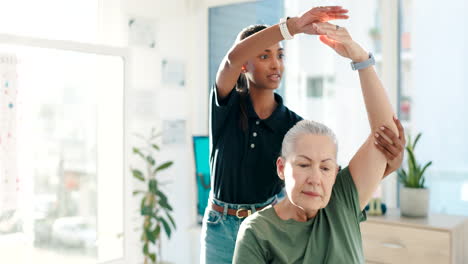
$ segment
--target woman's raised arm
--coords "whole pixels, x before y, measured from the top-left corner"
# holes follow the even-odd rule
[[[358,69],[362,92],[371,129],[371,133],[350,162],[349,167],[350,171],[359,194],[360,207],[363,209],[372,196],[378,185],[383,177],[387,163],[386,156],[374,146],[375,142],[373,134],[383,126],[385,126],[390,129],[398,136],[398,130],[392,118],[394,114],[385,90],[380,80],[377,75],[373,66],[370,66],[359,70]],[[369,53],[353,40],[346,29],[329,23],[321,23],[314,26],[321,35],[320,40],[324,43],[329,46],[342,56],[350,59],[354,62],[362,62],[369,59]]]

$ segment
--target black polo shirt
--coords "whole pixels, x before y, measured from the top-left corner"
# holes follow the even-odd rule
[[[260,203],[279,193],[282,188],[282,182],[277,175],[276,168],[276,160],[280,153],[282,141],[286,132],[302,118],[284,106],[281,96],[275,93],[275,99],[278,105],[268,119],[260,120],[254,109],[249,95],[246,99],[246,106],[248,118],[248,131],[243,131],[240,125],[241,110],[240,105],[240,94],[234,89],[221,101],[217,101],[217,94],[215,86],[210,95],[210,160],[212,187],[214,198],[228,203],[245,204]]]

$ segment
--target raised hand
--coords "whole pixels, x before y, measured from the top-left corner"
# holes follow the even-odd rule
[[[298,17],[291,19],[294,23],[295,33],[303,33],[313,35],[317,35],[319,34],[312,24],[317,23],[327,22],[331,20],[340,19],[347,19],[350,17],[345,13],[348,13],[348,10],[344,9],[340,6],[327,6],[325,7],[317,7],[313,8],[302,14]]]
[[[375,146],[384,154],[387,159],[387,166],[384,173],[384,177],[396,170],[401,166],[403,159],[404,154],[404,150],[406,143],[404,129],[400,121],[394,116],[394,121],[397,127],[399,132],[399,136],[392,132],[392,130],[384,126],[380,129],[382,131],[376,131],[375,136]]]
[[[312,25],[316,30],[320,36],[320,40],[325,44],[335,50],[338,54],[342,56],[350,59],[355,62],[359,62],[367,60],[369,58],[369,54],[357,43],[352,39],[349,33],[346,28],[337,26],[327,22],[323,23],[316,23]]]

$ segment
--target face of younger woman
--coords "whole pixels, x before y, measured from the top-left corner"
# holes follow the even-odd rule
[[[255,57],[250,59],[243,67],[245,71],[247,79],[249,80],[251,88],[270,89],[276,89],[279,87],[282,77],[284,69],[284,50],[280,44],[278,43],[266,49]]]

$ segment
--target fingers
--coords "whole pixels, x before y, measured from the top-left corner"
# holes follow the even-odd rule
[[[336,30],[336,25],[332,24],[328,22],[324,22],[320,23],[316,23],[314,24],[317,29],[322,30],[320,31]]]
[[[397,127],[399,132],[399,136],[400,140],[404,141],[403,142],[403,145],[406,145],[406,141],[404,131],[404,129],[400,121],[396,116],[395,114],[393,118]]]
[[[318,21],[323,21],[323,22],[331,20],[340,19],[347,19],[350,17],[349,16],[345,14],[349,12],[349,11],[345,9],[344,9],[340,6],[331,6],[327,7],[318,7],[314,8],[309,11],[308,10],[309,15],[318,19]]]
[[[376,144],[382,147],[391,154],[392,158],[392,159],[398,156],[399,156],[403,149],[403,147],[398,139],[396,141],[392,142],[388,141],[383,135],[384,131],[377,131],[374,135],[376,142]],[[384,129],[387,130],[391,130],[389,129]]]
[[[325,31],[327,32],[317,30],[317,32],[321,35],[325,35],[328,39],[332,40],[336,44],[335,42],[341,43],[345,43],[349,40],[349,36],[347,35],[343,35],[336,33],[332,31]]]
[[[326,21],[332,20],[343,19],[348,19],[349,17],[348,15],[334,14],[328,14],[328,19]]]
[[[341,6],[320,6],[318,7],[312,8],[312,10],[323,11],[329,12],[342,13],[347,13],[348,11],[349,10],[345,9]]]
[[[381,145],[377,143],[377,140],[374,145],[375,145],[378,150],[382,153],[383,153],[387,160],[392,160],[396,158],[396,156],[394,155],[384,147]]]
[[[324,35],[320,35],[322,36],[319,36],[320,41],[322,42],[333,49],[335,49],[336,42],[333,40]]]
[[[390,139],[390,143],[398,142],[399,140],[399,139],[395,133],[390,129],[388,129],[388,127],[383,126],[379,128],[383,133],[384,135]]]
[[[337,26],[333,24],[326,22],[322,23],[315,23],[313,26],[318,33],[324,35],[326,35],[335,40],[340,40],[340,38],[346,38],[350,37],[348,31],[343,27],[339,27],[337,30]]]
[[[329,34],[331,38],[334,38],[336,36],[333,34],[333,30],[336,30],[336,26],[329,23],[316,23],[314,24],[313,25],[314,29],[321,35],[325,35],[329,36]]]

